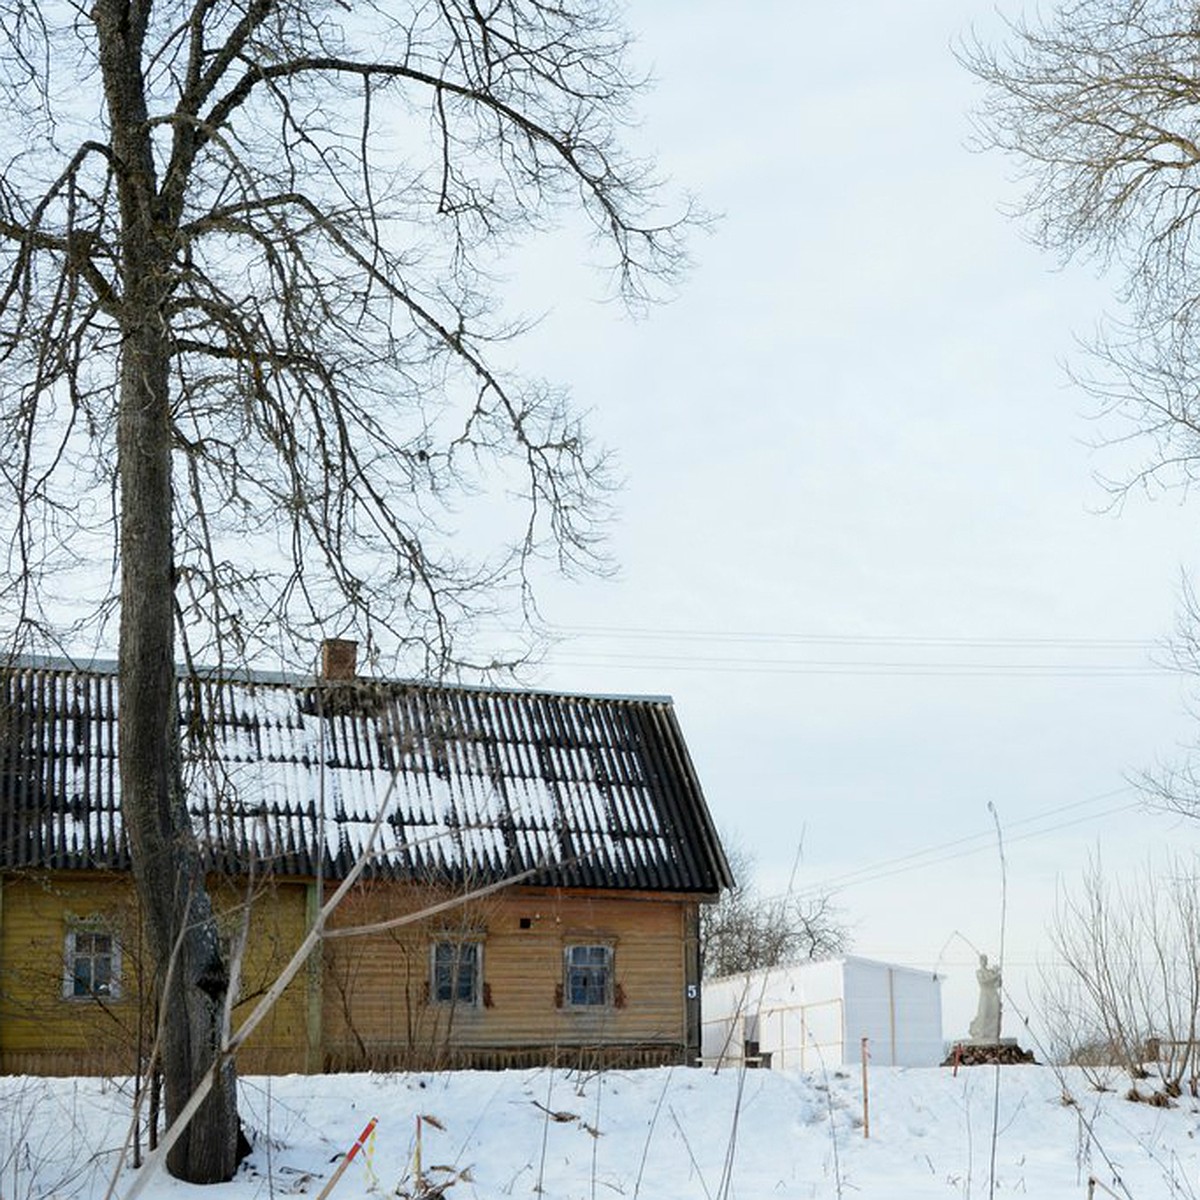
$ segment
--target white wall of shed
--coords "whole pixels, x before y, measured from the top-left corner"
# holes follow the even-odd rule
[[[771,1067],[819,1070],[859,1063],[862,1037],[868,1037],[872,1060],[880,1065],[927,1066],[940,1063],[943,1052],[941,1028],[941,981],[932,974],[865,959],[847,958],[777,968],[706,982],[703,995],[702,1057],[707,1064],[740,1065],[746,1041],[757,1041],[760,1055],[769,1055]]]

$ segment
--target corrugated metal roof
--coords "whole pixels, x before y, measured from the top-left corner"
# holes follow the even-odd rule
[[[713,893],[729,883],[729,873],[669,699],[596,697],[516,690],[368,681],[336,685],[268,678],[220,679],[204,673],[180,679],[179,706],[189,808],[202,851],[211,868],[237,874],[250,868],[291,876],[343,876],[365,847],[378,813],[384,813],[368,873],[388,878],[485,882],[535,868],[539,884]],[[126,869],[130,860],[122,827],[116,758],[117,683],[114,669],[39,662],[0,669],[0,868]]]

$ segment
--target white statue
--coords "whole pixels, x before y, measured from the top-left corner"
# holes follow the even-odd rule
[[[1001,971],[998,967],[989,966],[986,954],[979,954],[979,967],[976,974],[979,985],[979,996],[977,1013],[969,1028],[971,1040],[989,1043],[1000,1042],[1001,1018]]]

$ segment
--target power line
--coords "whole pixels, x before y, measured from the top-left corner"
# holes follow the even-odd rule
[[[589,655],[562,658],[549,655],[546,661],[561,667],[600,667],[616,669],[660,668],[665,670],[752,673],[768,675],[792,675],[797,674],[867,676],[993,678],[1158,678],[1182,673],[1178,668],[1155,665],[1020,663],[977,663],[833,660],[787,660],[722,657],[708,658],[657,653],[645,654],[606,653]]]
[[[798,631],[772,631],[658,628],[647,626],[586,625],[550,625],[549,632],[568,657],[560,657],[554,648],[547,657],[558,666],[582,668],[649,669],[689,671],[868,676],[996,678],[1149,678],[1181,673],[1174,665],[1153,661],[1148,654],[1162,645],[1151,640],[1129,638],[1011,637],[821,634]],[[875,651],[872,656],[761,657],[737,650],[769,647]],[[1075,655],[1100,651],[1124,656],[1125,660],[1072,662]],[[625,647],[631,642],[658,643],[643,651]],[[879,651],[906,651],[901,657],[880,657]],[[1033,656],[1012,660],[1014,651],[1032,652]],[[961,653],[974,650],[975,656],[962,662]],[[939,653],[913,656],[912,651],[931,651]]]
[[[822,645],[865,646],[906,646],[967,648],[1015,648],[1024,647],[1076,649],[1090,648],[1151,650],[1161,648],[1163,642],[1149,639],[1118,638],[1034,637],[1030,638],[950,636],[822,634],[792,631],[778,631],[675,629],[658,627],[591,625],[571,626],[550,624],[547,631],[553,636],[568,638],[590,637],[671,640],[702,640],[736,642],[777,642]]]
[[[905,863],[935,853],[939,853],[972,843],[981,843],[983,847],[990,846],[991,831],[981,831],[920,849],[835,876],[834,883],[850,879],[865,872],[873,872],[882,868]],[[1131,786],[1126,785],[1080,800],[1073,801],[1008,823],[1008,828],[1012,830],[1045,821],[1065,813],[1108,801],[1134,790]]]
[[[850,871],[796,890],[793,895],[803,897],[834,894],[856,886],[980,853],[991,849],[992,834],[988,830],[936,844]],[[1080,824],[1105,818],[1139,808],[1142,801],[1136,800],[1120,805],[1006,837],[1009,843],[1040,837]],[[1009,830],[1043,822],[1058,815],[1110,800],[1117,796],[1135,791],[1132,787],[1126,786],[1082,800],[1072,802],[1008,824]],[[784,893],[770,898],[781,899]]]
[[[873,882],[911,871],[986,852],[991,849],[986,845],[980,845],[954,853],[867,876],[832,888],[825,888],[817,885],[796,894],[818,893],[835,894],[862,883]],[[1141,801],[1134,802],[1114,807],[1099,813],[1086,815],[1039,830],[1035,830],[1008,839],[1009,844],[1043,836],[1071,827],[1141,808]]]

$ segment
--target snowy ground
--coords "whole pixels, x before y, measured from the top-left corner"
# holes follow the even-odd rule
[[[299,1194],[314,1198],[371,1116],[379,1118],[375,1138],[337,1184],[330,1200],[414,1194],[414,1148],[417,1115],[436,1118],[422,1125],[422,1172],[453,1200],[540,1195],[561,1200],[625,1197],[629,1200],[813,1198],[987,1197],[996,1117],[994,1192],[1050,1199],[1086,1197],[1091,1174],[1120,1196],[1147,1200],[1200,1195],[1200,1104],[1186,1099],[1170,1110],[1129,1103],[1118,1092],[1098,1093],[1076,1072],[1060,1077],[1045,1067],[962,1069],[874,1069],[870,1081],[870,1139],[863,1137],[861,1084],[857,1070],[828,1076],[768,1071],[652,1070],[585,1077],[554,1071],[414,1075],[257,1078],[243,1080],[242,1111],[256,1148],[233,1183],[199,1190],[159,1176],[143,1195],[174,1200],[278,1200]],[[0,1200],[46,1197],[104,1200],[128,1119],[128,1091],[113,1081],[0,1078]],[[124,1195],[132,1177],[120,1177],[115,1195]],[[1075,1103],[1064,1101],[1064,1081]]]

